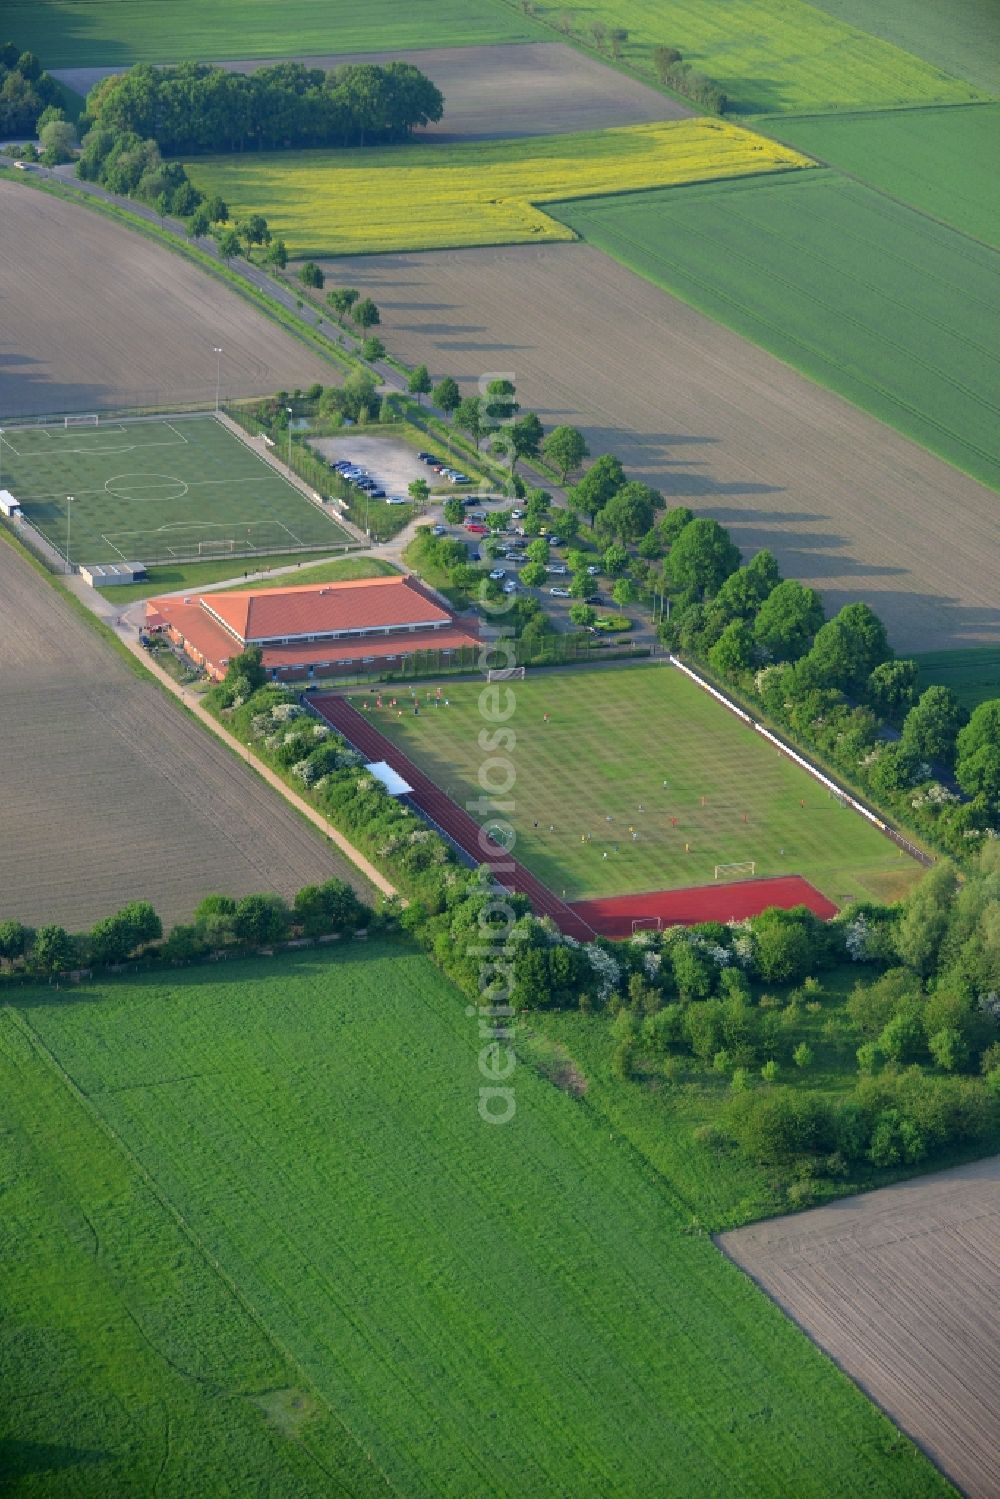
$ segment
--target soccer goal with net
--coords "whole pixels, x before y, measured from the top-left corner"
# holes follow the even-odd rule
[[[722,879],[731,880],[750,877],[756,875],[756,861],[750,860],[719,864],[714,865],[714,876],[716,880]]]
[[[662,931],[662,918],[658,916],[652,916],[648,917],[633,919],[631,924],[633,937],[639,932],[645,930]]]
[[[68,428],[78,426],[98,426],[100,418],[98,414],[86,414],[86,415],[64,416],[64,428]]]
[[[522,665],[487,670],[487,682],[493,682],[525,678],[526,668]]]

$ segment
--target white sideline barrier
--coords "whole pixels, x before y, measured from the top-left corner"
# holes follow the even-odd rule
[[[770,742],[834,794],[893,840],[912,850],[917,857],[924,858],[919,852],[870,810],[772,732],[757,722],[729,698],[670,652],[669,662]]]

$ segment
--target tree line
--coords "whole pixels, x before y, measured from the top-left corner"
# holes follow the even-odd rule
[[[20,51],[15,42],[0,44],[0,135],[34,135],[40,115],[48,108],[58,106],[60,101],[59,85],[44,71],[38,58],[29,51]]]
[[[70,971],[114,968],[129,962],[172,963],[195,962],[225,948],[260,948],[298,937],[310,938],[351,932],[370,926],[372,914],[346,882],[335,879],[300,889],[290,905],[275,893],[249,894],[238,900],[222,894],[208,895],[196,908],[192,922],[175,925],[165,937],[161,919],[148,901],[132,901],[110,916],[99,919],[88,932],[72,933],[55,923],[34,928],[16,919],[0,922],[0,970],[9,976],[51,978]]]
[[[160,69],[145,63],[99,81],[87,96],[86,113],[93,126],[118,134],[154,140],[165,154],[191,154],[318,147],[350,147],[406,141],[414,129],[442,119],[444,101],[439,89],[417,68],[410,63],[346,64],[328,71],[286,61],[242,75],[207,63],[190,62]]]

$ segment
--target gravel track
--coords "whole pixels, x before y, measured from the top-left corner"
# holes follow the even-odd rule
[[[328,851],[315,833],[190,717],[174,707],[156,686],[142,682],[13,549],[0,541],[0,678],[3,684],[0,747],[5,771],[0,843],[0,919],[14,916],[35,925],[51,920],[78,929],[134,898],[149,898],[167,924],[189,918],[200,897],[217,889],[236,895],[271,889],[289,897],[305,883],[335,876],[348,879],[363,897],[370,893],[356,871]]]
[[[379,304],[387,343],[394,354],[409,363],[427,362],[435,378],[451,372],[470,394],[482,373],[510,372],[523,406],[538,411],[546,425],[567,422],[585,429],[592,452],[616,451],[632,474],[661,488],[670,503],[684,503],[730,527],[747,554],[771,546],[785,573],[821,589],[831,611],[860,598],[879,610],[900,652],[1000,642],[1000,608],[996,607],[997,495],[748,342],[646,282],[585,243],[343,258],[325,263],[333,283],[358,286]]]

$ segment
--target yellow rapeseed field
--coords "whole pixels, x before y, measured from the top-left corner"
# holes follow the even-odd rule
[[[199,159],[188,166],[192,179],[205,193],[222,195],[234,216],[261,212],[295,256],[311,256],[525,242],[537,239],[572,239],[572,232],[537,208],[540,203],[647,188],[679,185],[811,166],[808,156],[719,119],[693,119],[557,136],[451,144],[419,144],[344,151],[312,150]]]

